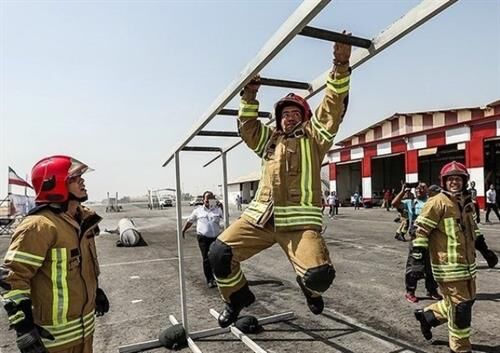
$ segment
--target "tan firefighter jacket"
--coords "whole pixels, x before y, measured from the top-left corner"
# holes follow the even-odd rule
[[[342,119],[345,108],[344,102],[349,90],[350,70],[347,64],[334,67],[327,80],[326,94],[310,121],[306,121],[291,134],[287,135],[262,123],[257,119],[259,104],[255,99],[246,102],[245,95],[241,101],[239,117],[241,135],[246,144],[262,159],[261,176],[258,189],[254,198],[242,215],[243,218],[258,226],[262,226],[272,217],[277,231],[308,229],[322,230],[322,195],[320,173],[321,165],[325,154],[331,146]]]
[[[475,250],[475,239],[480,232],[474,219],[475,209],[470,197],[466,197],[460,206],[456,197],[447,192],[442,192],[427,201],[415,222],[417,228],[416,237],[413,241],[413,247],[428,248],[431,257],[432,269],[435,279],[443,282],[463,280],[474,278],[476,273]]]
[[[95,300],[99,268],[94,238],[98,233],[98,227],[101,217],[88,209],[81,207],[82,221],[80,225],[65,213],[46,206],[27,216],[16,229],[0,270],[0,284],[9,285],[11,289],[1,293],[3,300],[12,300],[18,303],[31,298],[33,306],[33,315],[35,323],[45,328],[55,337],[55,341],[43,340],[46,347],[70,347],[79,343],[94,332],[94,320]],[[21,310],[17,315],[9,317],[11,324],[24,318]]]

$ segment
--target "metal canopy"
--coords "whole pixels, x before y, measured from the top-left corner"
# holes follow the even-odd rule
[[[350,61],[352,70],[356,68],[419,27],[459,0],[423,0],[423,1],[372,39],[372,46],[368,49],[361,48],[353,50]],[[326,78],[331,69],[328,69],[310,83],[310,88],[304,98],[309,99],[323,90],[326,86]],[[241,140],[223,149],[223,152],[229,152],[244,141]],[[221,156],[217,156],[202,165],[206,167],[218,159]],[[303,32],[305,28],[313,28],[311,27],[304,27]]]

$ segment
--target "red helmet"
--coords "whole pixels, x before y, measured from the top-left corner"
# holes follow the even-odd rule
[[[281,130],[281,115],[284,108],[291,105],[296,106],[302,110],[303,116],[303,121],[307,121],[311,119],[312,115],[311,109],[309,105],[305,99],[293,93],[290,93],[278,101],[275,105],[275,112],[276,126],[278,130]]]
[[[45,158],[36,163],[32,170],[31,174],[32,184],[36,194],[35,199],[36,203],[62,203],[68,200],[68,186],[67,184],[68,178],[82,175],[86,172],[92,170],[85,164],[71,157],[58,155]]]
[[[453,162],[448,163],[441,168],[440,174],[441,186],[445,189],[446,179],[449,176],[461,176],[463,179],[463,188],[466,189],[467,187],[466,185],[469,179],[469,174],[466,167],[461,163],[455,161],[451,161]]]

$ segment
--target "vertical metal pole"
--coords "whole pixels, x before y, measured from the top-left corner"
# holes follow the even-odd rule
[[[226,229],[228,228],[229,224],[229,202],[228,197],[227,176],[227,163],[226,154],[225,152],[221,152],[222,161],[223,177],[223,182],[222,186],[223,190],[224,206],[224,224]]]
[[[177,226],[177,240],[178,256],[179,278],[180,292],[181,306],[181,310],[182,322],[187,335],[189,334],[188,327],[187,312],[185,290],[185,285],[183,257],[182,230],[182,220],[181,197],[180,167],[179,156],[178,150],[175,154],[175,168],[176,190],[176,204]]]

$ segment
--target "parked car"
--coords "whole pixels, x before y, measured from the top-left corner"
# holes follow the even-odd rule
[[[171,199],[165,199],[162,204],[163,207],[173,207],[173,200]]]
[[[200,195],[199,195],[189,203],[190,206],[194,206],[203,205],[203,197]]]

